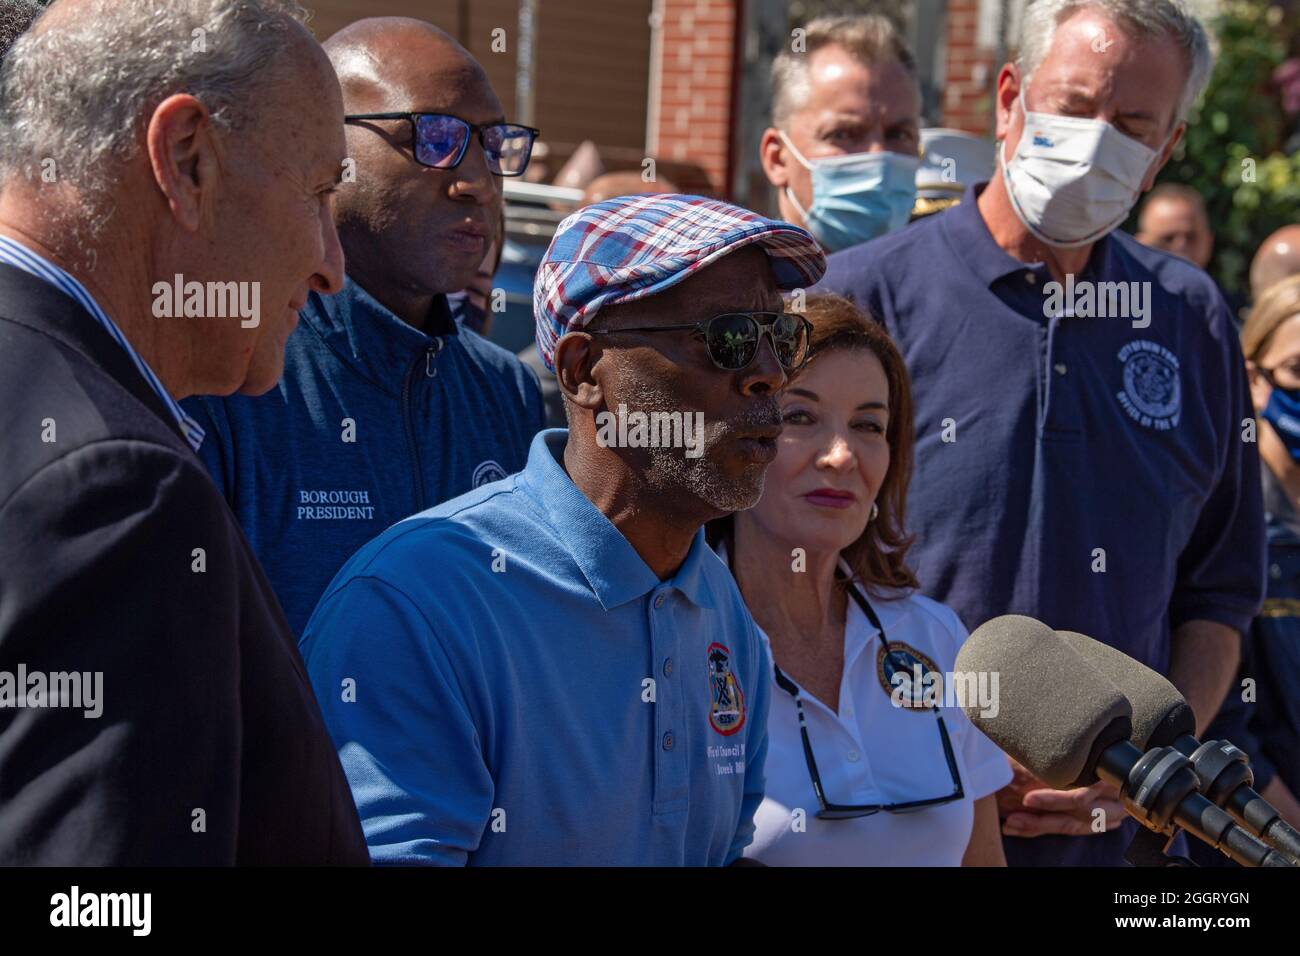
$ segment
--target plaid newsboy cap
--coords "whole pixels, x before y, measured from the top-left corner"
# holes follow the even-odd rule
[[[602,306],[644,298],[665,290],[735,250],[756,242],[766,253],[778,288],[784,292],[813,286],[827,269],[823,251],[810,233],[791,224],[767,218],[728,203],[699,196],[668,194],[617,197],[588,206],[563,219],[538,269],[534,287],[533,305],[538,349],[547,368],[554,370],[553,357],[557,340],[568,331],[586,326]]]

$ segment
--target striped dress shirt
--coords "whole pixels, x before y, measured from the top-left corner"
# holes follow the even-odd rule
[[[69,296],[91,315],[125,351],[139,372],[175,418],[184,436],[196,453],[205,438],[204,430],[165,389],[155,373],[133,347],[118,327],[96,302],[81,282],[63,269],[21,244],[0,234],[0,262],[16,267],[51,284]]]

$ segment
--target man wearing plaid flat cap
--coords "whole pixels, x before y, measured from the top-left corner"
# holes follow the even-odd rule
[[[808,323],[784,312],[781,293],[813,285],[825,269],[822,253],[808,232],[717,201],[692,196],[650,195],[614,199],[587,207],[563,221],[539,270],[534,299],[539,351],[557,374],[570,426],[537,435],[525,470],[399,523],[357,553],[329,586],[303,636],[302,651],[358,806],[372,858],[378,863],[463,865],[724,865],[736,862],[753,835],[752,815],[762,796],[768,685],[753,624],[729,573],[704,542],[704,522],[757,502],[781,426],[776,394],[807,353]]]

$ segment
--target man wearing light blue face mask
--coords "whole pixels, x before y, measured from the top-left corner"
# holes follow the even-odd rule
[[[1240,639],[1261,604],[1266,569],[1257,444],[1243,423],[1254,417],[1232,316],[1209,275],[1179,257],[1143,245],[1118,227],[1167,161],[1213,65],[1206,32],[1180,0],[1032,0],[1023,11],[1018,61],[1001,66],[996,87],[998,167],[989,183],[973,182],[960,204],[893,234],[831,256],[821,290],[839,292],[880,319],[899,346],[911,375],[915,399],[916,479],[909,492],[908,520],[922,593],[954,608],[969,629],[1008,612],[1094,636],[1166,675],[1192,706],[1201,734],[1237,686]],[[1134,829],[1110,784],[1055,791],[1016,764],[1012,784],[997,795],[1009,865],[1120,865]]]
[[[781,217],[812,232],[828,252],[835,252],[905,226],[914,206],[920,147],[920,98],[913,57],[894,26],[881,15],[817,17],[806,26],[800,51],[784,50],[773,63],[773,125],[761,136],[760,155],[765,173],[777,191]]]

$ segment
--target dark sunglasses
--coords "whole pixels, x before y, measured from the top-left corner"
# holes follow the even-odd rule
[[[727,371],[741,370],[753,363],[764,335],[770,338],[778,361],[786,371],[797,371],[808,361],[812,324],[803,317],[784,313],[754,311],[725,313],[695,324],[627,328],[604,330],[588,330],[590,335],[631,332],[661,332],[690,330],[704,339],[710,357],[716,366]]]
[[[826,799],[813,753],[798,687],[773,663],[774,673],[778,686],[794,698],[799,722],[806,764],[820,808],[816,815],[820,819],[834,820],[849,819],[872,815],[880,812],[905,813],[957,801],[965,796],[950,738],[938,707],[933,708],[944,753],[952,780],[953,791],[941,797],[887,804],[847,805],[832,803]],[[891,656],[897,652],[890,649],[885,633],[875,612],[856,586],[850,586],[849,590],[872,624],[879,632],[882,645]],[[896,667],[907,670],[906,662],[891,657]]]
[[[464,158],[472,134],[477,134],[486,156],[489,170],[495,175],[517,177],[524,173],[528,165],[535,140],[540,131],[528,126],[506,123],[475,125],[449,114],[422,112],[390,112],[345,115],[346,124],[366,120],[384,120],[405,119],[411,123],[414,156],[421,165],[441,169],[455,169]]]

